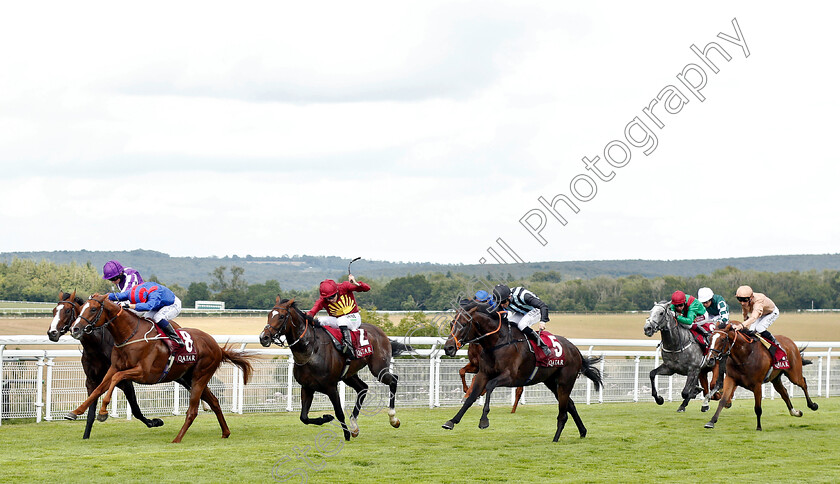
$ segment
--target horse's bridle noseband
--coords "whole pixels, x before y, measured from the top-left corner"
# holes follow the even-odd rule
[[[456,350],[457,350],[464,346],[478,341],[486,337],[496,333],[501,329],[502,320],[502,316],[501,312],[497,312],[499,319],[499,326],[494,330],[462,343],[459,341],[455,333],[455,323],[462,324],[458,322],[458,313],[453,320],[450,335],[456,343]],[[466,326],[471,326],[474,322],[474,318],[470,317],[469,322]],[[470,315],[467,313],[463,313],[465,314]]]
[[[281,347],[291,347],[300,342],[303,337],[306,333],[308,329],[308,325],[305,318],[304,319],[307,327],[298,339],[287,345],[285,343],[281,338],[283,338],[286,331],[286,327],[291,317],[291,313],[288,308],[280,308],[276,306],[271,310],[278,312],[278,320],[283,321],[279,328],[275,330],[271,325],[270,322],[266,324],[264,330],[268,330],[271,342]],[[279,314],[279,309],[285,309],[286,313],[281,317]],[[293,321],[293,326],[296,326]]]
[[[120,311],[114,316],[100,326],[96,326],[96,324],[104,313],[104,301],[99,301],[95,299],[89,299],[87,302],[94,301],[100,304],[92,320],[87,319],[81,314],[77,317],[88,324],[83,329],[84,334],[91,334],[96,330],[105,330],[122,312],[123,308],[120,305]]]

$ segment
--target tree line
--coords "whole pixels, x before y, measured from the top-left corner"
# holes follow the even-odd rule
[[[360,306],[369,310],[449,310],[461,297],[470,297],[479,289],[489,290],[498,282],[504,282],[513,287],[521,285],[538,295],[553,311],[598,312],[649,310],[654,302],[669,298],[673,291],[680,290],[695,296],[699,288],[705,286],[722,295],[735,308],[739,307],[733,295],[738,285],[749,284],[755,291],[767,294],[782,310],[840,308],[840,270],[774,272],[742,271],[732,266],[706,274],[689,277],[676,276],[646,277],[635,275],[624,277],[597,277],[589,279],[566,279],[558,271],[536,272],[525,278],[514,278],[511,274],[479,277],[452,272],[410,275],[389,279],[365,279],[363,273],[356,276],[371,285],[372,291],[356,294]],[[0,299],[49,302],[57,300],[59,291],[76,292],[81,295],[107,292],[115,287],[102,279],[98,268],[89,264],[58,264],[42,260],[15,259],[0,264]],[[267,309],[273,306],[276,297],[295,298],[302,308],[312,307],[318,296],[318,286],[305,290],[285,290],[276,279],[257,284],[250,284],[243,278],[244,268],[237,266],[218,266],[210,274],[210,282],[194,282],[185,287],[159,279],[153,274],[143,275],[146,280],[160,282],[174,291],[182,301],[184,307],[193,307],[196,300],[222,300],[229,309]]]

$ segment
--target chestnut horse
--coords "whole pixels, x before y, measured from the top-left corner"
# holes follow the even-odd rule
[[[704,428],[713,428],[723,408],[730,403],[736,387],[741,386],[753,392],[755,401],[754,409],[757,420],[756,430],[761,430],[761,416],[762,384],[767,381],[771,382],[786,404],[790,415],[801,418],[802,412],[793,408],[787,391],[781,379],[783,374],[792,382],[804,391],[808,408],[814,411],[818,410],[818,404],[812,401],[808,393],[807,384],[802,372],[802,367],[813,362],[802,358],[802,350],[797,348],[793,340],[781,335],[776,335],[776,340],[786,352],[790,363],[790,368],[781,370],[772,368],[773,360],[769,352],[756,336],[733,330],[731,324],[713,332],[710,351],[707,360],[725,360],[726,369],[723,384],[723,394],[716,411]]]
[[[334,345],[330,336],[323,328],[316,326],[312,317],[303,313],[292,300],[278,298],[268,317],[268,322],[259,336],[260,342],[264,347],[270,347],[272,343],[283,346],[281,337],[285,337],[295,362],[293,373],[295,379],[301,386],[301,407],[300,420],[305,424],[323,425],[337,418],[341,424],[345,440],[358,436],[359,432],[357,418],[369,387],[356,373],[367,365],[371,373],[382,383],[389,386],[389,411],[390,423],[395,429],[401,425],[395,414],[395,399],[398,377],[389,370],[391,357],[400,351],[395,347],[392,351],[392,342],[381,329],[373,325],[363,323],[361,327],[373,348],[372,354],[362,358],[350,360],[349,366],[345,369],[345,358]],[[338,392],[338,381],[342,381],[357,392],[356,399],[348,430]],[[308,416],[315,391],[328,395],[336,416],[325,414],[315,419]]]
[[[83,335],[80,339],[82,347],[81,363],[86,376],[86,387],[88,395],[101,383],[111,364],[111,355],[114,344],[112,333],[103,331]],[[53,319],[47,333],[50,340],[57,343],[60,337],[67,332],[80,313],[84,300],[76,295],[75,291],[71,294],[60,292],[58,305],[53,309]],[[150,428],[162,426],[163,422],[160,418],[146,419],[138,405],[134,387],[131,381],[125,380],[116,385],[122,390],[131,409],[132,415]],[[88,412],[83,439],[89,439],[95,416],[96,401],[94,401]]]
[[[159,338],[153,322],[123,308],[103,295],[93,295],[82,307],[79,315],[71,327],[71,335],[79,339],[83,334],[107,328],[116,343],[112,352],[111,365],[102,382],[77,409],[68,413],[65,419],[74,420],[92,405],[100,395],[105,394],[97,417],[101,422],[108,418],[107,406],[110,402],[114,387],[125,379],[144,384],[151,384],[174,381],[185,377],[190,383],[190,393],[189,406],[183,426],[172,443],[179,443],[197,415],[199,400],[204,400],[216,415],[222,430],[222,437],[227,438],[230,433],[217,399],[208,388],[207,384],[222,362],[227,361],[239,367],[243,372],[243,380],[246,384],[252,371],[250,360],[254,357],[226,348],[221,348],[209,334],[196,329],[182,329],[181,334],[188,350],[195,349],[196,361],[183,363],[173,362],[168,373],[164,373],[170,356],[167,344]]]
[[[483,411],[478,427],[482,429],[489,427],[488,416],[492,392],[498,386],[508,387],[532,385],[543,382],[557,398],[559,411],[557,419],[557,429],[552,441],[557,442],[570,414],[575,421],[581,437],[585,437],[587,431],[570,396],[578,375],[582,374],[594,382],[596,390],[603,386],[600,371],[593,365],[601,359],[583,357],[577,347],[561,336],[554,335],[565,359],[565,365],[547,368],[536,367],[536,357],[529,348],[528,341],[515,325],[508,324],[501,313],[489,313],[487,304],[473,302],[456,310],[456,315],[452,323],[450,336],[443,347],[447,356],[453,356],[461,346],[479,341],[487,350],[481,352],[479,368],[471,393],[457,414],[443,425],[444,429],[451,430],[461,419],[467,410],[486,388],[486,397]]]
[[[479,369],[479,364],[482,347],[479,343],[473,343],[469,345],[468,352],[468,364],[463,367],[458,371],[461,379],[464,393],[464,401],[468,396],[471,389],[475,382],[474,378],[469,387],[466,385],[466,373],[476,374]],[[516,387],[515,398],[511,413],[515,413],[521,398],[524,388],[524,387]]]

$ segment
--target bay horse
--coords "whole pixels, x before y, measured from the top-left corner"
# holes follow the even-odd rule
[[[86,387],[88,395],[101,383],[111,364],[111,355],[114,344],[114,339],[110,332],[101,331],[83,334],[79,340],[82,346],[81,362],[86,378]],[[54,342],[58,342],[60,337],[69,331],[70,327],[80,313],[84,300],[76,295],[75,290],[72,294],[61,291],[59,295],[59,302],[53,310],[53,319],[47,332],[49,339]],[[149,428],[162,426],[164,422],[159,418],[147,419],[139,407],[134,387],[131,381],[125,380],[116,385],[122,390],[131,409],[131,414]],[[96,399],[88,411],[83,439],[89,439],[95,416]]]
[[[486,304],[473,302],[456,310],[456,314],[451,324],[451,331],[444,346],[446,356],[454,356],[461,346],[479,341],[484,349],[480,355],[479,371],[474,380],[472,390],[462,407],[452,419],[443,424],[443,429],[452,430],[482,392],[486,391],[485,405],[479,422],[479,428],[483,429],[489,426],[488,416],[492,392],[497,387],[529,386],[543,382],[558,400],[557,428],[553,440],[557,443],[570,413],[582,438],[586,436],[587,431],[570,396],[578,375],[582,374],[594,383],[596,390],[602,386],[602,377],[595,364],[600,361],[600,357],[584,357],[576,346],[561,336],[556,336],[555,352],[560,347],[565,359],[565,365],[547,368],[537,367],[535,356],[529,348],[528,341],[515,325],[509,324],[500,312],[491,314]]]
[[[681,394],[683,400],[676,412],[684,412],[687,405],[702,389],[703,395],[709,395],[709,372],[713,373],[713,380],[717,375],[718,365],[706,366],[704,351],[690,330],[684,327],[677,322],[673,313],[666,308],[670,301],[663,301],[654,304],[643,328],[645,336],[652,337],[658,330],[661,335],[661,346],[662,364],[650,372],[651,390],[652,396],[658,405],[664,404],[664,398],[658,394],[655,378],[659,375],[668,376],[675,374],[686,376],[686,382]],[[701,406],[701,412],[709,411],[708,397]],[[703,389],[697,387],[698,380]]]
[[[786,389],[781,379],[782,374],[804,391],[808,408],[815,412],[818,408],[818,404],[812,401],[808,393],[807,384],[802,372],[802,367],[813,362],[802,358],[803,349],[799,349],[791,339],[781,335],[775,335],[777,341],[787,354],[790,365],[790,369],[774,369],[772,356],[756,336],[732,329],[732,324],[713,332],[710,351],[707,359],[714,360],[726,359],[726,370],[723,380],[723,395],[714,414],[709,422],[705,424],[705,428],[713,428],[723,408],[730,402],[737,386],[743,387],[753,392],[755,403],[754,409],[757,421],[756,431],[762,430],[761,417],[762,383],[770,381],[787,406],[790,416],[799,417],[803,415],[801,411],[794,409]]]
[[[103,421],[108,418],[107,406],[110,402],[114,387],[124,380],[130,380],[144,385],[174,381],[182,378],[189,382],[190,394],[189,405],[184,424],[172,443],[179,443],[197,415],[199,400],[204,400],[216,415],[222,430],[222,437],[227,438],[230,432],[217,399],[206,385],[222,362],[227,361],[239,367],[243,373],[243,381],[247,383],[252,371],[250,361],[254,356],[219,346],[210,335],[197,329],[182,329],[180,333],[188,351],[195,349],[196,357],[194,362],[173,362],[169,372],[165,373],[170,351],[166,343],[158,335],[153,322],[138,315],[109,300],[103,295],[95,294],[86,301],[70,330],[73,337],[80,338],[83,334],[107,328],[116,343],[111,356],[111,365],[101,383],[77,409],[69,412],[65,418],[73,421],[92,405],[100,395],[105,394],[97,419]]]
[[[334,345],[328,332],[316,324],[313,317],[305,314],[298,308],[293,299],[282,299],[278,296],[275,304],[268,316],[268,322],[258,338],[263,347],[270,347],[272,343],[283,346],[281,337],[285,337],[287,345],[292,352],[295,364],[293,371],[294,378],[301,386],[301,405],[300,420],[305,424],[323,425],[337,418],[341,425],[346,442],[359,434],[357,418],[369,387],[356,373],[367,366],[376,379],[389,387],[389,415],[391,427],[398,428],[401,422],[396,416],[395,405],[398,377],[389,370],[391,358],[400,352],[379,327],[364,322],[361,326],[374,351],[370,355],[349,361],[349,366],[345,369],[345,358]],[[342,381],[357,392],[354,408],[347,425],[338,392],[338,381]],[[330,400],[336,416],[325,414],[317,418],[310,418],[308,414],[315,392],[324,393]]]
[[[479,369],[480,355],[483,350],[479,343],[473,343],[469,345],[468,352],[468,363],[458,371],[462,381],[462,385],[464,393],[464,401],[468,396],[472,387],[475,383],[474,378],[469,387],[467,386],[465,377],[467,373],[476,374]],[[515,398],[511,413],[515,413],[521,398],[524,388],[524,387],[516,387]]]

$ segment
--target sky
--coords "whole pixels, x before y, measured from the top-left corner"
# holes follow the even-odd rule
[[[395,261],[452,263],[511,262],[623,259],[687,259],[840,252],[837,133],[840,102],[837,86],[840,5],[835,3],[707,2],[701,5],[666,2],[451,1],[445,2],[81,2],[6,3],[0,28],[0,252],[70,250],[156,250],[175,256],[241,256],[326,255]]]

